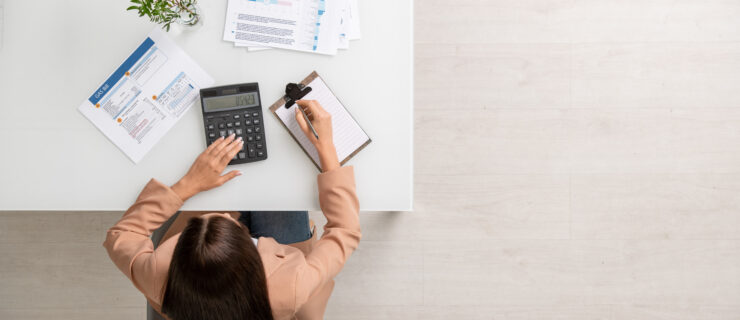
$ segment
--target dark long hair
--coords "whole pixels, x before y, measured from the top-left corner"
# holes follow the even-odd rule
[[[196,319],[221,319],[225,320],[250,319],[273,319],[269,302],[264,270],[261,259],[246,227],[222,217],[215,216],[208,218],[192,218],[179,237],[170,266],[162,306],[163,313],[173,320]]]

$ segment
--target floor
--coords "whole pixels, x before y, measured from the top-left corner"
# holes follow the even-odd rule
[[[415,213],[373,212],[362,213],[364,240],[339,277],[326,317],[333,319],[740,319],[740,2],[732,0],[462,0],[458,1],[416,0]],[[105,230],[121,215],[117,212],[71,213],[50,212],[20,213],[0,213],[0,319],[130,319],[144,317],[144,299],[112,265],[101,246]]]

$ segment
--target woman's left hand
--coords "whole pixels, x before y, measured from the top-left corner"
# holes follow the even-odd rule
[[[230,161],[242,148],[244,143],[241,138],[235,139],[233,134],[228,137],[222,137],[215,141],[201,154],[197,158],[189,170],[183,178],[170,188],[184,201],[200,192],[209,190],[220,186],[242,173],[236,170],[223,175],[221,174]]]

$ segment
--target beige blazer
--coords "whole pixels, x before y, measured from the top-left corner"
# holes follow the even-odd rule
[[[323,234],[318,241],[314,238],[296,245],[281,245],[271,238],[259,237],[257,249],[264,265],[271,308],[275,319],[322,319],[333,285],[333,279],[340,271],[351,254],[358,246],[361,236],[359,220],[359,204],[355,189],[353,167],[344,167],[318,175],[319,204],[327,220]],[[189,213],[177,218],[155,251],[150,235],[180,209],[184,202],[167,186],[152,179],[142,191],[136,201],[116,224],[108,230],[104,246],[113,262],[132,282],[137,289],[143,293],[154,308],[160,312],[170,262],[181,231],[191,216],[201,213]]]

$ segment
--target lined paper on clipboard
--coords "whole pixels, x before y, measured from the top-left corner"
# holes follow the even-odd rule
[[[300,83],[312,88],[311,92],[302,99],[307,100],[316,100],[328,112],[332,115],[333,139],[341,165],[345,163],[371,142],[371,139],[328,87],[321,77],[315,71]],[[298,108],[297,104],[285,109],[285,101],[282,97],[269,108],[311,159],[317,168],[321,169],[317,150],[304,134],[296,121],[294,108]]]

